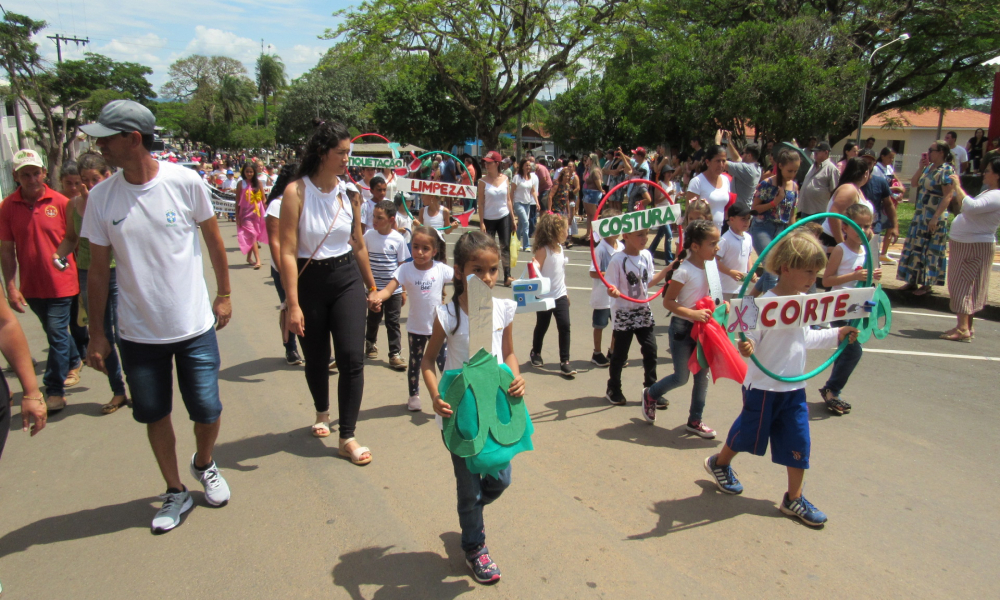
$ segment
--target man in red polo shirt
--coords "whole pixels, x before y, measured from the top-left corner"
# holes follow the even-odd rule
[[[49,346],[48,359],[43,380],[46,390],[46,404],[50,413],[63,409],[65,405],[64,388],[68,378],[78,382],[82,361],[69,333],[70,308],[80,290],[73,254],[65,258],[69,266],[61,270],[52,260],[59,244],[66,235],[67,227],[72,227],[69,199],[45,185],[46,170],[38,153],[31,150],[20,150],[14,157],[14,177],[20,187],[0,204],[0,260],[9,306],[22,314],[28,306],[41,321]],[[20,289],[17,284],[17,270],[20,269]]]

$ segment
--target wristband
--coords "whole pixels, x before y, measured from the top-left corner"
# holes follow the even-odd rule
[[[217,297],[222,298],[229,298],[231,297],[231,293],[229,294],[217,294]]]
[[[373,285],[369,287],[369,291],[372,292],[376,292],[378,291],[376,286]]]

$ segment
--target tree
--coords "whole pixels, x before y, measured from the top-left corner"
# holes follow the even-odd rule
[[[189,100],[199,91],[203,91],[206,87],[215,88],[219,87],[223,78],[227,76],[246,76],[246,70],[242,63],[235,59],[223,56],[216,56],[208,57],[200,55],[193,55],[176,61],[168,68],[169,81],[161,87],[161,94],[166,98],[176,100]]]
[[[263,116],[264,126],[267,127],[268,123],[267,103],[269,95],[274,98],[278,91],[286,87],[285,66],[279,57],[265,54],[261,54],[256,63],[256,73],[257,89],[263,100]]]
[[[358,7],[334,13],[344,21],[336,30],[327,30],[326,38],[344,37],[367,53],[390,47],[404,53],[424,56],[441,81],[443,94],[448,94],[471,116],[479,122],[487,145],[495,148],[503,123],[530,105],[541,90],[556,78],[576,70],[580,61],[590,55],[597,40],[595,34],[622,21],[630,4],[628,0],[557,2],[549,0],[508,0],[468,2],[457,0],[366,0]],[[448,60],[457,51],[468,53],[470,68],[462,68]],[[478,95],[471,98],[468,89],[478,89]]]
[[[227,75],[221,79],[217,94],[219,107],[224,124],[230,125],[239,120],[241,122],[246,120],[252,110],[255,94],[254,84],[246,77]]]

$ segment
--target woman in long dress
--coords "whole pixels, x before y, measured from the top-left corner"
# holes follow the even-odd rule
[[[247,261],[256,270],[261,268],[259,244],[268,244],[265,216],[266,208],[266,201],[263,186],[258,178],[259,173],[256,166],[252,163],[246,163],[241,172],[241,178],[236,190],[237,204],[238,242],[241,252],[247,255]]]

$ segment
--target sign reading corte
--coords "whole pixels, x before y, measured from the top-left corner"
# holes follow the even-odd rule
[[[349,166],[354,167],[368,167],[378,169],[393,169],[405,166],[405,160],[400,158],[367,157],[361,156],[349,156]]]
[[[593,234],[596,241],[605,237],[672,224],[679,223],[681,218],[681,207],[677,205],[670,205],[629,213],[600,220],[593,222]]]
[[[755,298],[750,296],[745,296],[740,300],[734,299],[729,312],[727,331],[731,333],[745,332],[764,329],[794,328],[828,323],[832,321],[864,318],[870,314],[867,308],[874,297],[875,287],[865,287],[839,290],[817,294]]]
[[[396,178],[397,188],[401,192],[444,196],[462,198],[476,198],[476,189],[472,186],[448,183],[437,181],[421,180],[405,178]]]

